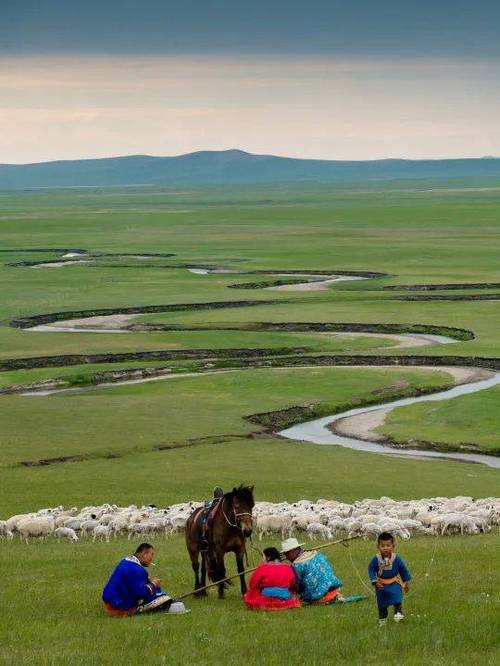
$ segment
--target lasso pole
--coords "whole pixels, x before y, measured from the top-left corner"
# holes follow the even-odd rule
[[[199,593],[229,581],[235,578],[251,573],[257,569],[257,567],[253,567],[236,574],[234,574],[223,579],[216,581],[196,590],[191,591],[180,596],[175,597],[176,600],[181,600],[188,597],[193,596]],[[317,551],[328,547],[360,538],[359,536],[352,536],[330,542],[306,549],[310,551]]]

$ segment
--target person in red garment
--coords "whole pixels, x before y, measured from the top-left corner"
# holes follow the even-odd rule
[[[280,553],[275,547],[264,548],[264,562],[258,566],[250,578],[248,590],[244,596],[244,601],[248,608],[255,610],[285,610],[291,608],[297,608],[301,606],[296,590],[296,580],[294,571],[291,566],[280,561]]]

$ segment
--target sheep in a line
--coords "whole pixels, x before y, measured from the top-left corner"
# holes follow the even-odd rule
[[[315,502],[304,500],[293,502],[257,502],[254,508],[254,531],[260,537],[275,535],[284,538],[291,536],[311,539],[318,538],[329,540],[332,536],[345,535],[373,538],[383,531],[389,531],[402,540],[417,534],[430,534],[439,536],[488,532],[500,525],[500,498],[491,497],[476,499],[461,496],[453,498],[439,497],[397,501],[387,497],[359,500],[350,504],[334,500],[322,499]],[[62,506],[11,516],[0,522],[0,538],[11,538],[15,535],[26,541],[54,535],[59,528],[70,530],[80,539],[85,538],[109,540],[120,535],[131,538],[168,536],[183,531],[188,517],[202,503],[191,500],[161,508],[152,505],[119,507],[113,504],[107,504],[66,509]]]

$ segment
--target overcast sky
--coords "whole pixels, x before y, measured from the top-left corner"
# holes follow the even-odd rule
[[[322,0],[255,0],[251,3],[234,0],[184,0],[178,4],[167,0],[88,0],[84,3],[71,0],[0,0],[0,162],[24,162],[141,153],[169,155],[203,149],[241,148],[253,152],[332,159],[419,158],[500,155],[500,2],[495,0],[462,1]]]

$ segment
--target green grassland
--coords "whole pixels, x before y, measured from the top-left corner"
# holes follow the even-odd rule
[[[68,354],[105,354],[156,350],[267,349],[284,355],[299,347],[309,354],[500,357],[500,303],[496,301],[401,301],[409,292],[382,289],[389,285],[499,282],[498,251],[500,244],[500,190],[492,188],[482,191],[451,183],[432,191],[426,183],[323,185],[176,189],[171,188],[69,189],[0,193],[0,284],[0,360]],[[0,518],[46,506],[110,502],[167,504],[207,495],[214,484],[255,483],[258,501],[329,497],[350,501],[365,497],[481,496],[498,495],[500,472],[482,465],[384,456],[277,439],[245,419],[248,415],[300,405],[328,413],[366,401],[386,401],[403,393],[450,385],[447,372],[405,368],[275,368],[243,369],[223,352],[216,366],[236,366],[228,373],[182,377],[49,397],[0,395]],[[265,615],[248,613],[233,587],[226,602],[193,600],[191,616],[107,620],[99,607],[99,590],[113,563],[130,548],[129,542],[25,545],[0,541],[1,571],[7,571],[2,592],[2,610],[9,620],[0,637],[0,664],[135,664],[146,659],[154,664],[228,664],[242,658],[249,664],[327,663],[452,664],[498,663],[498,534],[440,539],[417,538],[400,547],[417,575],[405,625],[378,628],[372,602],[341,608],[308,609],[297,613]],[[485,450],[499,448],[499,388],[439,403],[422,403],[393,411],[381,429],[393,439],[473,443]],[[12,319],[37,314],[148,305],[272,299],[278,303],[246,307],[144,314],[134,321],[203,328],[209,330],[112,333],[40,333],[8,326]],[[223,330],[258,322],[336,322],[447,326],[471,330],[476,338],[451,344],[399,349],[387,338],[335,336],[310,332]],[[229,285],[269,279],[273,276],[190,274],[183,264],[206,264],[241,270],[341,270],[382,272],[387,277],[334,284],[324,291],[230,290]],[[0,372],[0,387],[62,377],[75,386],[93,381],[95,374],[125,368],[170,367],[174,373],[206,371],[206,361],[180,358],[174,361],[127,360]],[[159,544],[159,568],[169,590],[178,593],[191,587],[191,574],[180,536]],[[55,260],[63,254],[46,248],[83,249],[101,255],[91,263],[47,269],[7,265],[15,262]],[[330,554],[349,591],[359,591],[361,585],[346,550],[340,547]],[[368,542],[355,542],[350,551],[363,576],[373,545]],[[171,257],[137,260],[119,253],[176,253]],[[485,288],[431,293],[462,295],[500,291]],[[425,577],[435,548],[431,576]]]
[[[498,569],[493,564],[500,541],[498,534],[434,540],[420,537],[399,547],[413,574],[412,592],[405,601],[406,623],[379,628],[373,599],[343,607],[310,608],[271,614],[250,612],[243,607],[237,584],[228,591],[224,601],[219,601],[213,591],[208,599],[189,599],[186,603],[192,612],[184,616],[155,615],[132,618],[105,618],[98,594],[115,562],[130,550],[130,542],[120,539],[109,544],[82,542],[73,545],[50,542],[28,547],[15,541],[0,549],[1,569],[10,571],[1,596],[4,618],[0,657],[1,663],[86,665],[137,664],[146,660],[152,664],[230,664],[244,656],[246,664],[332,664],[341,661],[348,664],[432,664],[449,666],[463,663],[465,653],[469,664],[498,664]],[[156,574],[161,576],[165,589],[173,595],[189,591],[193,583],[181,537],[158,541]],[[374,549],[372,542],[354,541],[348,549],[338,546],[327,550],[346,592],[367,593],[357,575],[363,576]],[[19,580],[30,594],[21,594],[14,583]],[[257,555],[250,555],[250,564],[258,562]],[[471,579],[471,574],[479,569],[483,574]],[[229,569],[235,568],[231,557]]]
[[[138,385],[119,386],[78,395],[34,396],[28,397],[15,395],[3,396],[2,403],[10,415],[9,423],[4,423],[1,469],[20,461],[75,454],[96,455],[110,452],[120,456],[132,451],[149,450],[161,443],[186,442],[191,439],[226,434],[247,434],[257,427],[241,418],[246,415],[283,408],[293,405],[325,403],[325,412],[339,405],[365,399],[381,388],[388,388],[386,394],[399,391],[401,386],[412,388],[451,385],[447,373],[415,370],[345,369],[326,368],[306,369],[272,369],[233,371],[221,374],[181,377]]]
[[[271,187],[167,189],[46,190],[0,195],[2,234],[0,276],[4,287],[0,310],[0,358],[191,349],[279,349],[284,354],[301,348],[308,353],[498,357],[500,314],[499,302],[399,301],[404,292],[381,289],[386,285],[498,281],[499,192],[495,190],[427,191],[421,183],[391,184],[375,187],[310,185]],[[83,462],[65,466],[65,473],[85,465],[87,458],[114,455],[102,462],[118,471],[132,453],[147,457],[153,447],[166,441],[178,445],[209,436],[248,433],[250,427],[241,417],[263,410],[305,404],[339,407],[368,397],[378,390],[397,383],[402,370],[326,370],[256,371],[162,381],[68,396],[41,397],[1,396],[2,474],[5,484],[19,462],[78,454]],[[465,440],[486,449],[498,447],[498,389],[438,404],[427,403],[394,411],[383,428],[388,435],[400,439],[436,439],[452,445]],[[207,328],[199,331],[150,331],[115,334],[77,333],[37,333],[8,326],[11,319],[40,313],[162,304],[232,301],[244,299],[278,301],[256,306],[139,315],[134,321]],[[229,326],[249,327],[254,322],[338,322],[448,326],[471,330],[476,338],[451,344],[398,349],[390,339],[285,331],[219,330]],[[181,265],[195,263],[244,270],[366,270],[385,273],[388,277],[333,284],[325,291],[234,290],[227,286],[252,280],[248,275],[194,275]],[[95,374],[126,368],[170,367],[175,373],[203,369],[203,362],[183,359],[172,361],[133,360],[0,372],[1,387],[63,377],[71,386],[93,381]],[[47,269],[8,265],[24,261],[56,260],[63,254],[50,248],[86,249],[97,257],[90,263]],[[404,378],[410,387],[440,385],[439,373],[407,370]],[[119,253],[172,253],[176,256],[139,260]],[[339,450],[327,451],[334,467]],[[362,458],[354,452],[344,452],[356,462]],[[475,290],[466,289],[452,292],[467,295]],[[424,463],[442,470],[443,463]]]

